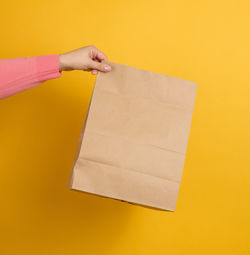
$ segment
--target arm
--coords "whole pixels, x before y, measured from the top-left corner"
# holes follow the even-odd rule
[[[43,56],[31,57],[0,60],[0,99],[10,96],[19,92],[36,86],[40,84],[45,80],[57,78],[61,76],[61,72],[59,70],[59,55],[50,55],[48,56]]]
[[[82,48],[60,55],[54,55],[31,57],[0,60],[0,99],[13,95],[17,93],[31,88],[41,84],[42,83],[47,80],[60,77],[62,71],[78,70],[91,71],[93,75],[98,73],[98,71],[107,72],[111,70],[110,65],[101,62],[107,60],[107,56],[93,46],[90,46]]]

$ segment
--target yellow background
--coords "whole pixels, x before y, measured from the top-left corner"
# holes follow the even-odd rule
[[[108,55],[110,61],[121,63],[198,82],[198,91],[182,182],[175,213],[158,211],[68,190],[66,186],[80,133],[95,80],[90,74],[79,71],[64,73],[62,78],[49,81],[38,87],[0,101],[0,254],[105,254],[109,255],[188,254],[250,254],[250,202],[250,144],[250,1],[235,0],[187,1],[152,0],[148,1],[136,0],[121,1],[47,0],[40,1],[28,0],[12,1],[2,0],[0,8],[0,58],[9,58],[62,53],[85,45],[94,44]]]

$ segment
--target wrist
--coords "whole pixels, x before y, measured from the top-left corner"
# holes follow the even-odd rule
[[[64,54],[60,54],[59,57],[59,71],[63,71],[67,70],[67,67],[65,59],[65,55]]]

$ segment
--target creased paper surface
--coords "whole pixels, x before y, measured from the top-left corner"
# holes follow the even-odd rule
[[[113,67],[111,72],[98,74],[84,127],[80,139],[77,153],[69,183],[71,188],[95,194],[161,209],[174,211],[176,203],[181,180],[191,123],[197,87],[196,83],[115,63],[108,63]]]

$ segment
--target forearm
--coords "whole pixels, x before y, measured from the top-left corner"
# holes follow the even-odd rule
[[[57,78],[61,76],[61,72],[59,70],[59,55],[49,55],[45,56],[30,57],[0,60],[0,99],[10,96],[22,91],[29,89],[38,85],[47,80]]]

